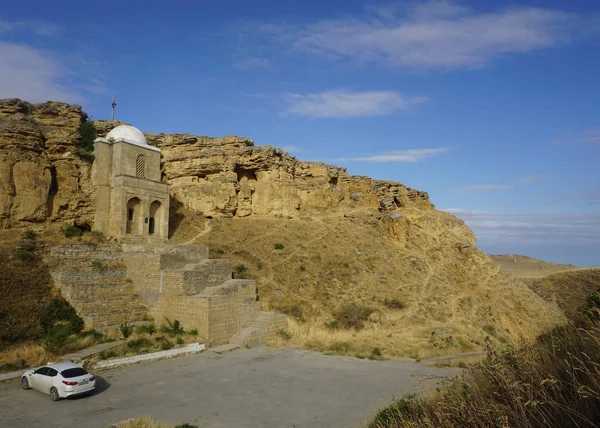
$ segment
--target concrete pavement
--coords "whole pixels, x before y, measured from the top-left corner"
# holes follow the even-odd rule
[[[48,396],[34,390],[24,391],[19,389],[19,379],[0,383],[0,427],[56,427],[73,426],[100,427],[140,415],[149,415],[165,423],[179,424],[185,422],[202,427],[336,427],[361,426],[393,397],[415,390],[415,385],[426,376],[456,373],[450,370],[430,368],[418,363],[391,360],[385,361],[362,360],[350,357],[329,356],[304,350],[253,348],[218,354],[208,351],[201,354],[98,372],[98,388],[94,395],[52,402]]]

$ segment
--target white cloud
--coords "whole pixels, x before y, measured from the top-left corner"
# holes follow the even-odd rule
[[[517,177],[518,182],[527,184],[541,181],[545,180],[549,178],[549,174],[536,174],[534,175]]]
[[[568,214],[513,212],[492,212],[451,208],[443,210],[464,220],[468,226],[472,228],[479,239],[491,240],[495,242],[540,242],[556,244],[567,244],[569,239],[574,241],[597,244],[600,240],[600,214]]]
[[[6,21],[0,21],[0,33],[7,32],[30,32],[43,37],[51,36],[55,35],[61,31],[61,27],[57,25],[41,21],[14,21],[10,22]]]
[[[271,62],[269,59],[256,57],[252,57],[248,58],[238,59],[234,61],[234,67],[241,70],[246,70],[250,68],[267,68],[271,66]]]
[[[459,192],[474,191],[496,190],[504,190],[509,189],[513,187],[512,185],[501,185],[497,184],[499,185],[474,185],[461,188],[454,190]]]
[[[548,213],[514,212],[499,212],[479,211],[463,209],[446,209],[446,211],[462,219],[476,234],[479,247],[490,254],[507,253],[523,254],[549,261],[561,263],[571,263],[581,266],[600,266],[600,214],[570,214]]]
[[[81,103],[85,100],[78,92],[61,83],[67,72],[64,66],[55,56],[50,53],[38,50],[28,46],[10,43],[0,42],[0,98],[9,98],[14,97],[33,102],[42,102],[50,100]]]
[[[390,114],[399,109],[406,108],[413,104],[425,103],[429,98],[421,97],[404,98],[397,91],[374,91],[356,92],[345,90],[331,90],[326,92],[304,94],[290,93],[285,96],[288,107],[285,113],[293,115],[321,118],[372,116],[378,116]]]
[[[435,148],[431,149],[418,149],[396,150],[385,153],[363,157],[349,158],[339,158],[334,161],[349,161],[383,163],[405,163],[418,162],[437,155],[450,151],[450,148]]]
[[[366,63],[380,63],[390,67],[420,70],[468,68],[484,66],[493,60],[505,55],[524,53],[568,43],[574,33],[573,16],[557,10],[531,7],[510,8],[488,12],[479,12],[448,1],[429,1],[411,9],[394,6],[368,8],[364,16],[326,20],[303,25],[289,24],[264,24],[258,28],[278,43],[284,44],[298,52],[314,54],[335,60],[348,59]]]

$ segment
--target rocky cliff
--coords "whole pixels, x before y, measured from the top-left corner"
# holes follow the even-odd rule
[[[349,175],[344,168],[313,162],[302,162],[277,148],[255,146],[251,139],[235,137],[213,138],[182,134],[146,134],[149,143],[162,148],[162,180],[171,183],[173,216],[170,222],[175,243],[202,243],[235,262],[235,273],[256,278],[261,299],[269,307],[302,320],[293,334],[299,345],[321,350],[344,345],[344,353],[361,352],[382,345],[393,355],[407,355],[429,349],[428,354],[483,348],[486,337],[512,341],[534,336],[566,319],[559,309],[543,301],[521,282],[502,271],[497,264],[475,247],[475,236],[460,218],[435,210],[426,193],[396,183]],[[93,227],[95,197],[90,163],[77,158],[78,128],[87,117],[80,107],[54,102],[33,105],[16,99],[0,100],[0,227],[29,227],[35,223],[65,223]],[[376,311],[358,335],[353,329],[332,333],[329,327],[337,310],[347,302],[359,303]],[[121,122],[96,121],[99,137]]]
[[[80,106],[54,102],[39,104],[31,104],[15,99],[0,100],[0,227],[25,226],[35,222],[60,221],[76,224],[90,223],[93,218],[94,189],[91,182],[91,165],[78,159],[73,154],[79,137],[77,128],[86,117]]]
[[[398,183],[348,175],[345,169],[321,163],[299,161],[281,150],[270,146],[255,146],[251,139],[237,137],[213,138],[182,134],[164,135],[146,134],[149,143],[162,149],[162,177],[172,185],[172,196],[188,208],[210,217],[220,216],[279,215],[296,217],[310,210],[332,210],[357,207],[373,207],[383,212],[390,212],[400,207],[411,206],[423,209],[432,209],[427,193],[408,188]],[[32,104],[15,99],[0,100],[0,224],[5,227],[26,225],[31,222],[56,221],[92,225],[94,205],[94,188],[91,182],[91,165],[75,156],[79,125],[87,118],[81,107],[55,102]],[[98,136],[103,136],[122,122],[97,121]]]

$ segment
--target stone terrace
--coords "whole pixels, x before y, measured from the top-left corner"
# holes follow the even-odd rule
[[[255,280],[232,279],[231,261],[208,258],[208,246],[192,246],[125,244],[88,244],[56,247],[52,249],[49,259],[55,283],[84,320],[87,328],[94,328],[100,331],[114,330],[121,322],[138,323],[147,320],[149,314],[159,325],[166,319],[179,320],[186,329],[196,329],[210,346],[231,342],[242,345],[264,340],[270,335],[286,327],[285,315],[260,311]]]

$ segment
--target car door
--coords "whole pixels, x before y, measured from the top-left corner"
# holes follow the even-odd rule
[[[48,367],[42,367],[38,369],[30,376],[28,376],[28,380],[30,385],[33,389],[40,390],[42,390],[43,380],[48,376],[46,376],[50,368]]]
[[[51,368],[48,371],[47,375],[45,376],[46,380],[44,387],[44,392],[49,392],[51,387],[53,386],[54,382],[57,378],[56,377],[58,373],[57,369]]]

